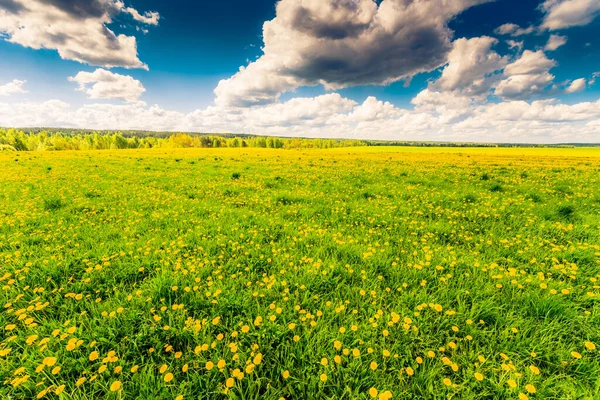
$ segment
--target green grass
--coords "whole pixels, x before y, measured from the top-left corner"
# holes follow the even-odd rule
[[[246,149],[168,150],[0,154],[0,377],[0,398],[119,399],[183,398],[188,399],[363,399],[389,391],[394,398],[495,399],[500,398],[579,399],[600,397],[600,352],[600,306],[600,151],[585,149],[344,149],[298,151]]]

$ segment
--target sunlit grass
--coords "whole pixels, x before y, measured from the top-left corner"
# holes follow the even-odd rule
[[[304,151],[244,149],[144,150],[0,154],[0,306],[0,398],[286,399],[455,398],[597,398],[600,394],[600,283],[600,151],[593,149],[482,149],[346,148]]]

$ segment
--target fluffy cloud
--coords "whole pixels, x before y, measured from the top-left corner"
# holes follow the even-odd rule
[[[545,47],[546,52],[547,51],[554,51],[556,50],[567,43],[567,39],[565,36],[555,35],[551,35]]]
[[[77,75],[68,78],[70,81],[78,83],[78,90],[86,93],[90,99],[114,99],[123,100],[130,103],[140,103],[140,97],[146,90],[141,82],[129,76],[113,73],[104,69],[99,68],[92,73],[81,71]]]
[[[565,92],[569,94],[583,91],[586,87],[586,81],[584,78],[580,78],[573,81],[565,90]]]
[[[383,0],[378,4],[373,0],[281,0],[277,5],[275,18],[263,25],[264,55],[228,79],[221,81],[215,90],[217,104],[223,106],[247,106],[264,104],[276,101],[280,94],[298,87],[322,84],[326,89],[337,89],[356,85],[385,84],[404,79],[409,79],[417,73],[432,70],[444,64],[451,49],[451,32],[447,26],[447,22],[469,7],[489,1],[484,0]]]
[[[546,13],[542,24],[542,28],[550,30],[556,30],[579,26],[587,25],[600,14],[600,1],[596,0],[546,0],[541,6],[542,10]]]
[[[115,33],[107,27],[119,13],[128,13],[137,21],[148,24],[158,24],[159,13],[146,13],[142,15],[134,9],[125,7],[121,0],[0,0],[0,33],[10,42],[35,49],[52,49],[57,50],[61,58],[104,67],[147,68],[139,59],[137,53],[137,45],[135,37]]]
[[[509,35],[514,37],[519,36],[527,35],[535,32],[536,28],[532,26],[525,28],[521,28],[518,24],[508,23],[502,25],[495,30],[495,33],[499,35]]]
[[[453,42],[453,47],[448,56],[448,65],[444,68],[441,76],[437,81],[430,85],[430,89],[437,91],[456,92],[469,97],[485,97],[491,88],[495,79],[494,73],[504,68],[508,62],[507,57],[502,57],[490,48],[498,42],[495,38],[483,37],[468,39],[462,38]]]
[[[232,132],[287,136],[355,138],[394,140],[434,140],[512,142],[596,142],[600,140],[600,101],[569,105],[547,100],[530,102],[516,101],[482,104],[474,103],[464,97],[455,97],[456,102],[451,101],[452,93],[433,93],[440,101],[434,106],[430,98],[421,105],[418,98],[427,95],[422,93],[413,101],[416,105],[414,110],[401,109],[372,97],[359,104],[335,93],[309,98],[297,98],[282,103],[250,108],[230,108],[210,107],[187,114],[166,110],[157,106],[93,104],[75,108],[63,102],[0,104],[0,121],[9,126],[50,126],[107,129],[136,129],[211,132]]]
[[[554,81],[554,76],[548,72],[557,65],[555,61],[548,59],[543,51],[539,51],[533,52],[529,50],[525,50],[519,59],[506,66],[504,73],[504,78],[496,87],[495,94],[505,100],[526,99],[543,93]]]
[[[24,84],[28,81],[22,80],[18,80],[16,79],[4,85],[0,85],[0,96],[6,97],[12,94],[29,93],[23,88]]]

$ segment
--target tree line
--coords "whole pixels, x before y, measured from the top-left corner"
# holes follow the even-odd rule
[[[81,150],[136,149],[161,148],[222,148],[249,147],[282,149],[329,148],[366,146],[366,142],[359,140],[343,140],[265,137],[244,135],[236,136],[227,134],[219,135],[206,135],[182,133],[142,132],[90,131],[32,130],[27,132],[13,128],[5,129],[0,128],[0,150],[19,151],[46,151]]]

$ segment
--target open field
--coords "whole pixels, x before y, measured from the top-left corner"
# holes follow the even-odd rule
[[[0,394],[0,398],[123,399],[361,399],[380,398],[591,399],[600,397],[600,149],[490,149],[364,148],[317,150],[211,149],[0,153]]]

